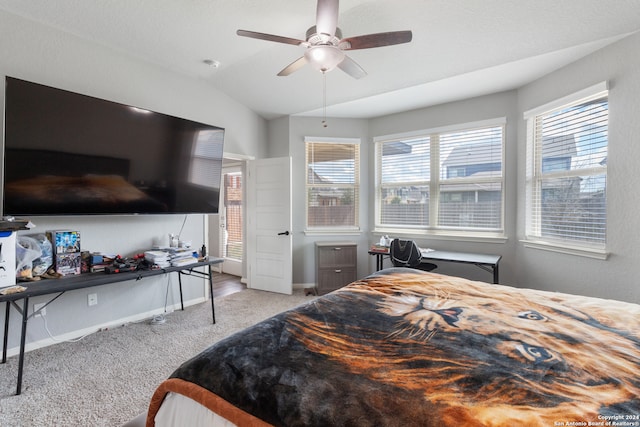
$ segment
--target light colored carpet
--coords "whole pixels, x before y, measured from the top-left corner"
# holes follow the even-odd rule
[[[150,398],[157,385],[171,374],[180,364],[218,340],[280,312],[309,301],[315,297],[305,296],[303,290],[298,290],[291,296],[252,290],[245,290],[216,300],[216,325],[212,324],[210,301],[168,314],[166,323],[159,325],[141,322],[93,334],[76,343],[63,343],[26,353],[22,395],[15,397],[18,357],[11,357],[4,366],[0,364],[0,426],[118,426],[146,410]],[[28,323],[30,328],[37,327],[34,319]]]

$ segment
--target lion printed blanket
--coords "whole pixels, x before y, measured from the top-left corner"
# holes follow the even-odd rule
[[[219,342],[183,364],[157,392],[151,403],[148,422],[153,425],[153,416],[167,392],[211,394],[216,399],[198,398],[199,402],[221,401],[236,412],[224,414],[239,425],[314,426],[477,426],[640,425],[640,305],[609,300],[495,285],[409,269],[388,269],[355,282],[346,287],[271,318]],[[212,410],[220,409],[220,404],[210,404]]]

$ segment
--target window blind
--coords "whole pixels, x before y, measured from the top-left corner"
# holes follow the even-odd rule
[[[455,230],[459,232],[501,232],[503,228],[503,172],[504,118],[488,121],[429,131],[425,131],[423,135],[413,135],[386,140],[377,139],[376,152],[378,177],[377,192],[377,226],[402,230],[423,229]]]
[[[443,227],[455,227],[472,229],[495,230],[502,230],[502,198],[503,126],[495,126],[442,134],[439,139],[440,167],[438,226]]]
[[[529,153],[530,172],[527,183],[527,237],[595,247],[604,247],[606,240],[606,207],[608,128],[608,97],[606,91],[530,117],[528,139],[531,146]]]
[[[382,142],[377,145],[377,155],[381,180],[378,197],[380,205],[380,223],[390,226],[410,228],[415,227],[424,227],[429,225],[430,184],[431,154],[431,136],[427,136],[414,139]]]
[[[311,229],[316,228],[357,228],[358,224],[360,152],[359,143],[306,141],[306,163],[307,175],[306,179],[307,195],[307,228]]]

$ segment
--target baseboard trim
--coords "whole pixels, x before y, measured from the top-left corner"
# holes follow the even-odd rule
[[[180,302],[167,306],[166,311],[163,307],[149,311],[144,312],[96,325],[47,338],[25,344],[25,353],[42,348],[57,344],[63,341],[77,340],[82,337],[106,330],[125,326],[132,323],[138,323],[164,313],[168,314],[181,308]],[[201,303],[207,301],[204,297],[200,297],[183,302],[185,307]],[[7,348],[7,357],[15,356],[19,354],[19,346]],[[32,328],[36,321],[43,322],[44,320],[39,317],[34,317],[29,321]]]

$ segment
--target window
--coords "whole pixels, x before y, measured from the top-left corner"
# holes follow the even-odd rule
[[[527,121],[527,151],[526,240],[555,246],[604,252],[606,240],[606,202],[608,134],[608,94],[606,83],[585,90],[524,114]]]
[[[321,231],[327,230],[358,229],[359,183],[359,170],[360,148],[359,140],[347,139],[305,138],[306,150],[306,163],[307,229]]]
[[[503,233],[503,155],[505,119],[499,119],[478,123],[472,123],[444,129],[420,132],[410,135],[376,138],[377,185],[376,224],[377,229],[412,232],[462,234],[481,233],[494,235]]]

